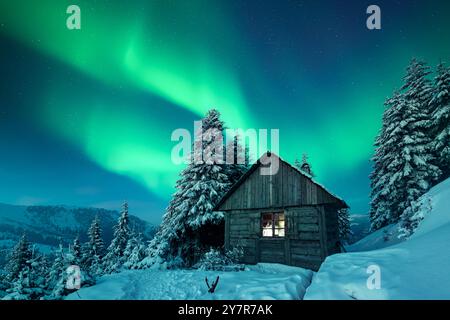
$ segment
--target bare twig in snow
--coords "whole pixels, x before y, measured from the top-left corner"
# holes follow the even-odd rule
[[[205,281],[207,286],[208,286],[208,292],[210,293],[214,293],[215,290],[219,281],[219,277],[218,275],[216,279],[211,285],[210,287],[207,277],[205,277]]]

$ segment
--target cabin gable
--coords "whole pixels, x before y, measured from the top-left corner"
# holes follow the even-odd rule
[[[218,210],[222,211],[267,208],[282,208],[286,207],[329,204],[334,204],[339,205],[341,201],[333,196],[322,187],[290,165],[284,161],[280,159],[278,172],[273,175],[261,175],[262,165],[257,164],[249,170],[251,171],[243,180],[238,182],[238,186],[227,195],[224,198],[218,206]]]

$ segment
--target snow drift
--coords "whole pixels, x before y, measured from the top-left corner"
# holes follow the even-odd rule
[[[260,263],[254,266],[248,266],[246,271],[234,272],[223,272],[180,269],[176,270],[157,270],[153,269],[126,271],[101,277],[95,286],[83,288],[68,296],[69,301],[82,299],[93,300],[105,299],[110,300],[122,299],[129,300],[179,300],[183,299],[194,300],[216,299],[221,300],[255,300],[260,299],[269,300],[274,299],[289,300],[302,298],[307,287],[310,283],[313,272],[305,269],[277,264]],[[209,293],[205,281],[206,276],[210,281],[215,279],[219,274],[220,279],[214,294]]]
[[[450,299],[450,178],[433,188],[422,197],[424,205],[421,209],[424,219],[419,225],[415,233],[407,240],[385,248],[364,252],[355,252],[343,254],[338,254],[328,257],[314,276],[311,286],[307,290],[305,299]],[[369,277],[368,268],[373,265],[379,266],[381,285],[379,289],[368,289],[367,282]],[[370,239],[364,239],[359,244],[360,248],[371,249],[369,243],[380,246],[374,235],[369,235]],[[359,248],[356,243],[352,249]]]

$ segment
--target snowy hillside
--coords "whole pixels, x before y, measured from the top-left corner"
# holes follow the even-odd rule
[[[11,247],[25,231],[29,240],[34,243],[40,244],[43,249],[48,248],[45,246],[56,246],[61,239],[64,244],[71,243],[79,232],[81,241],[86,241],[87,237],[86,233],[90,224],[97,214],[100,218],[104,239],[108,244],[112,237],[112,227],[116,223],[119,213],[115,211],[95,208],[84,208],[61,206],[20,206],[0,204],[0,255],[3,249]],[[147,239],[151,238],[157,229],[154,226],[136,217],[131,216],[131,224],[133,228],[139,232],[142,232]]]
[[[275,264],[260,263],[254,266],[248,266],[247,270],[238,272],[223,272],[188,270],[157,270],[149,269],[143,270],[127,271],[117,274],[103,276],[95,286],[83,288],[68,296],[69,300],[127,299],[138,300],[144,299],[148,300],[157,299],[178,300],[182,299],[197,300],[211,299],[226,300],[280,299],[287,300],[302,298],[307,287],[310,283],[313,272],[305,269]],[[217,276],[221,276],[215,294],[210,294],[205,283],[205,276],[212,282]]]
[[[398,239],[399,233],[399,223],[395,223],[384,227],[370,234],[358,241],[346,247],[347,252],[352,252],[369,251],[384,248],[401,242],[402,240]]]
[[[421,198],[423,204],[421,211],[425,218],[419,226],[416,232],[409,240],[381,249],[364,252],[355,252],[344,254],[339,254],[328,257],[318,272],[314,277],[311,285],[306,291],[305,299],[450,299],[450,272],[450,246],[450,178],[432,189]],[[372,273],[368,272],[369,266],[379,266],[381,273],[381,285],[379,289],[374,288],[370,290],[367,285],[367,280]],[[368,249],[379,237],[368,235],[369,240],[365,239],[359,242],[365,243]],[[383,231],[377,233],[381,235]]]

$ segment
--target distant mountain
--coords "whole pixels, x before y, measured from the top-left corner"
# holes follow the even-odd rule
[[[349,237],[348,242],[350,244],[352,244],[367,236],[370,232],[370,223],[369,216],[366,214],[351,214],[349,218],[350,222],[351,229],[353,234]]]
[[[81,243],[87,241],[87,231],[94,217],[98,215],[101,222],[103,236],[106,246],[110,243],[113,233],[113,227],[116,223],[119,216],[119,212],[110,210],[95,208],[86,208],[63,206],[18,206],[14,205],[0,204],[0,255],[4,255],[1,248],[10,247],[25,232],[30,242],[38,244],[40,248],[47,249],[58,245],[60,241],[66,246],[79,234]],[[135,216],[130,215],[130,222],[131,228],[137,232],[142,233],[145,239],[150,240],[156,231],[156,226],[142,220]]]

